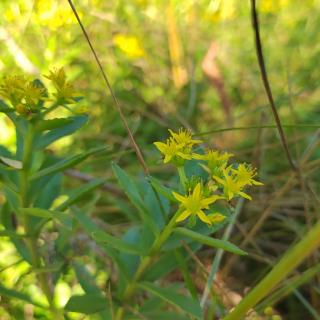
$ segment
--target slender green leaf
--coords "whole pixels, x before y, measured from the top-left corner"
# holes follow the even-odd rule
[[[131,178],[127,175],[125,171],[115,164],[112,164],[112,169],[124,191],[132,203],[139,211],[141,220],[148,225],[155,234],[159,233],[158,227],[151,217],[151,216],[142,199],[135,184]]]
[[[0,296],[2,295],[7,297],[9,298],[13,298],[18,299],[36,306],[38,307],[47,309],[46,307],[39,303],[34,301],[30,296],[30,295],[25,294],[12,289],[7,288],[0,284]]]
[[[10,113],[14,110],[8,106],[1,98],[0,101],[0,113]]]
[[[74,312],[86,314],[93,314],[106,309],[108,305],[106,304],[108,303],[107,299],[99,294],[85,294],[83,295],[75,295],[70,298],[65,306],[65,311],[72,312]]]
[[[56,119],[42,120],[37,123],[36,130],[40,132],[43,131],[50,130],[63,127],[64,126],[68,124],[72,123],[72,118],[54,118]]]
[[[12,159],[6,157],[0,156],[0,163],[4,163],[3,164],[10,167],[14,169],[18,169],[18,170],[22,169],[22,163],[23,162]]]
[[[35,180],[53,173],[60,172],[68,168],[72,167],[88,158],[90,156],[101,152],[107,150],[107,148],[105,147],[98,147],[81,154],[62,160],[55,164],[51,166],[41,170],[33,175],[30,180]]]
[[[76,276],[81,286],[87,295],[88,294],[92,294],[99,295],[103,297],[101,290],[97,285],[94,278],[83,264],[77,261],[73,261],[72,265],[76,274]],[[110,310],[104,310],[99,313],[101,319],[105,320],[109,320],[110,318]],[[115,302],[113,302],[114,306]]]
[[[177,202],[177,200],[173,197],[171,189],[166,187],[162,185],[160,181],[150,176],[149,178],[148,178],[150,182],[157,192],[158,192],[166,198],[174,202]]]
[[[123,241],[102,231],[96,231],[91,234],[94,240],[99,243],[101,244],[105,244],[110,247],[118,250],[121,252],[125,252],[131,254],[139,255],[140,253],[139,247],[133,245],[129,243]]]
[[[76,116],[68,118],[71,122],[63,127],[59,127],[51,130],[43,135],[38,136],[36,139],[35,144],[35,148],[40,149],[42,149],[49,145],[53,142],[61,138],[69,135],[73,133],[81,127],[87,122],[89,116],[83,115],[79,116]]]
[[[275,305],[275,304],[281,300],[286,296],[290,294],[300,286],[311,280],[314,276],[320,272],[320,264],[315,265],[315,266],[310,268],[304,272],[289,280],[285,282],[283,286],[282,286],[273,293],[258,306],[259,310],[264,310],[266,307]]]
[[[0,237],[5,237],[14,238],[18,238],[16,239],[27,237],[27,235],[23,234],[18,234],[14,231],[8,230],[1,230],[0,233]]]
[[[237,320],[243,318],[247,312],[270,293],[279,282],[286,278],[289,273],[291,272],[305,259],[315,250],[320,246],[320,220],[306,233],[302,239],[285,253],[277,264],[273,268],[240,302],[223,320]]]
[[[172,288],[162,288],[158,287],[151,283],[147,282],[143,282],[138,284],[140,288],[156,296],[160,297],[160,298],[174,306],[198,319],[202,319],[202,311],[199,303],[195,300],[190,297],[185,296],[177,292]]]
[[[59,211],[63,211],[65,210],[73,204],[80,200],[83,197],[89,193],[93,190],[99,187],[104,184],[106,180],[104,179],[96,179],[78,188],[73,190],[69,195],[68,199],[61,204],[55,209]]]
[[[216,248],[231,252],[237,254],[242,255],[246,255],[248,254],[230,242],[212,238],[198,233],[185,228],[179,227],[174,230],[174,233],[177,233],[188,237],[200,243]]]
[[[54,219],[58,221],[62,226],[70,230],[72,229],[72,219],[70,216],[63,212],[48,210],[40,208],[19,208],[19,211],[23,214],[25,214],[48,219]]]

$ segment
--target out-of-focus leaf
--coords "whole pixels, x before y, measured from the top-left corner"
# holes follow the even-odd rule
[[[148,178],[153,187],[162,195],[169,200],[175,202],[177,202],[177,200],[173,197],[172,192],[172,190],[162,185],[161,182],[153,177],[149,176]]]
[[[87,122],[88,118],[88,116],[84,115],[80,115],[82,116],[69,117],[70,123],[65,125],[63,128],[59,127],[51,130],[43,135],[39,136],[36,140],[35,143],[35,147],[39,149],[42,149],[49,145],[53,142],[61,138],[69,135],[73,133],[81,127]]]
[[[78,280],[85,293],[90,294],[101,295],[99,296],[103,297],[102,293],[99,287],[96,285],[94,277],[90,274],[86,267],[79,262],[75,260],[72,264]],[[103,310],[102,312],[101,310],[99,314],[102,320],[109,320],[110,318],[110,314],[109,310]],[[113,302],[114,306],[115,302]]]
[[[101,244],[105,244],[110,247],[119,250],[120,252],[124,252],[137,255],[141,253],[138,247],[126,242],[121,240],[102,231],[96,231],[92,233],[92,235],[93,239],[97,242]]]
[[[156,224],[152,219],[150,214],[149,214],[148,210],[144,204],[142,199],[135,184],[131,178],[121,168],[115,164],[112,164],[112,168],[121,186],[128,197],[132,203],[139,211],[141,220],[148,225],[155,234],[159,234],[159,230]]]
[[[62,181],[62,177],[60,174],[56,174],[51,177],[47,177],[42,180],[46,180],[45,181],[39,180],[40,188],[36,183],[34,187],[35,187],[37,192],[33,192],[36,196],[36,198],[34,202],[34,207],[49,209],[51,206],[53,202],[60,194],[61,187]],[[63,210],[57,209],[57,211],[65,211]]]
[[[13,109],[8,106],[1,98],[0,101],[0,113],[8,113],[13,111]]]
[[[23,214],[31,215],[33,216],[50,219],[54,219],[58,221],[62,226],[70,230],[72,229],[72,218],[68,215],[65,213],[57,211],[53,211],[40,208],[19,208],[19,211]]]
[[[37,123],[36,128],[36,130],[40,132],[43,131],[52,130],[58,128],[60,128],[71,123],[72,123],[72,118],[57,118],[53,119],[45,120],[41,120]]]
[[[18,299],[36,306],[42,308],[47,309],[47,307],[43,306],[43,305],[36,302],[28,295],[18,291],[11,289],[5,287],[0,284],[0,296],[2,295],[7,297],[9,298],[13,298]]]
[[[72,190],[73,191],[68,194],[68,199],[61,204],[55,209],[59,211],[63,211],[65,210],[71,205],[77,202],[78,201],[93,190],[99,187],[104,184],[106,180],[104,179],[95,179],[76,189]]]
[[[178,308],[182,311],[187,313],[198,319],[202,319],[202,311],[199,303],[195,300],[190,297],[185,296],[177,292],[172,288],[162,288],[158,287],[152,283],[147,282],[143,282],[138,284],[140,288],[150,293],[159,297],[165,301]]]
[[[182,227],[179,227],[174,230],[174,233],[177,233],[188,237],[200,243],[216,248],[231,252],[236,254],[243,255],[247,255],[247,253],[228,241],[216,239],[209,237]]]
[[[93,232],[97,231],[101,231],[99,228],[93,221],[90,217],[75,208],[72,208],[71,212],[84,230],[91,236]],[[129,279],[129,275],[128,271],[126,267],[123,263],[118,254],[115,250],[110,247],[111,248],[106,248],[106,245],[101,248],[104,249],[113,260],[118,266],[121,272],[120,272],[122,277],[123,275],[127,281]]]
[[[31,176],[30,180],[35,180],[53,173],[60,172],[77,164],[78,164],[86,159],[90,156],[104,151],[108,149],[105,147],[98,147],[81,154],[64,159],[53,165],[44,169],[43,169]]]
[[[70,312],[74,312],[86,314],[93,314],[103,310],[107,309],[108,305],[107,304],[107,298],[104,297],[98,294],[86,294],[82,295],[75,295],[71,297],[70,298],[64,308],[66,312],[67,311]]]
[[[21,161],[16,160],[1,156],[0,157],[0,163],[4,163],[3,164],[10,167],[11,168],[19,170],[22,169],[23,166]]]

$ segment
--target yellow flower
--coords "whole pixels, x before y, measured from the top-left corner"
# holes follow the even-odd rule
[[[15,75],[13,76],[5,77],[2,82],[0,86],[0,95],[9,100],[15,109],[19,114],[27,114],[30,112],[35,111],[34,108],[43,97],[44,89],[38,86],[33,82],[28,80],[22,76]]]
[[[113,40],[116,46],[122,51],[130,58],[137,58],[141,57],[145,55],[145,53],[138,40],[136,37],[123,35],[120,34],[113,37]]]
[[[169,131],[172,137],[177,144],[184,147],[191,147],[195,144],[199,144],[203,142],[200,140],[194,140],[193,141],[191,132],[182,128],[180,128],[178,132],[179,133],[176,133],[169,129]]]
[[[192,135],[190,131],[184,129],[180,129],[178,133],[176,133],[169,129],[171,136],[165,143],[161,142],[154,142],[155,145],[164,156],[164,164],[170,161],[174,162],[177,166],[182,166],[185,160],[189,160],[192,159],[192,148],[194,144],[198,144],[202,142],[201,140],[196,140],[192,139]]]
[[[173,196],[181,203],[179,208],[184,209],[181,213],[176,220],[177,223],[186,219],[191,215],[195,215],[199,217],[202,221],[210,225],[214,222],[217,222],[213,220],[215,219],[211,219],[204,213],[203,209],[208,209],[210,204],[214,203],[216,201],[222,197],[215,195],[209,197],[205,197],[201,189],[201,185],[199,182],[195,187],[192,193],[187,196],[183,196],[173,191]]]
[[[236,169],[232,169],[235,174],[237,175],[237,179],[240,184],[245,185],[262,185],[264,184],[260,182],[253,179],[257,174],[255,169],[253,168],[249,165],[243,164],[239,164],[238,168]]]
[[[4,78],[3,78],[2,82],[0,86],[0,93],[2,97],[8,99],[12,104],[14,106],[21,102],[21,101],[24,96],[24,89],[27,83],[27,80],[22,76],[15,75],[13,76],[8,76]]]
[[[225,168],[229,159],[229,158],[233,156],[234,155],[226,152],[222,153],[218,152],[220,151],[212,150],[207,150],[205,154],[193,154],[192,158],[199,160],[207,161],[208,167],[212,171],[217,168]]]
[[[65,85],[66,81],[66,76],[65,72],[63,68],[58,68],[60,69],[55,68],[55,69],[48,71],[51,73],[45,77],[51,80],[56,89],[60,89],[61,88]]]
[[[56,95],[57,100],[61,101],[65,103],[70,103],[74,102],[74,98],[76,97],[76,92],[72,83],[67,81],[65,72],[63,68],[58,69],[50,70],[50,74],[46,76],[45,77],[51,80],[56,90],[55,97]]]
[[[45,89],[40,87],[39,87],[32,82],[29,82],[24,88],[24,98],[27,105],[32,106],[36,105],[43,97],[43,96]]]
[[[173,160],[178,160],[175,158],[181,158],[186,160],[190,160],[191,156],[190,152],[185,152],[188,150],[183,150],[184,148],[180,145],[178,145],[175,141],[171,139],[167,139],[166,143],[160,142],[154,142],[155,145],[164,156],[164,158],[163,162],[166,163]]]
[[[222,170],[223,176],[223,178],[213,175],[213,179],[223,186],[223,192],[226,199],[229,200],[233,199],[237,195],[252,201],[252,198],[248,195],[242,191],[245,185],[240,181],[238,181],[237,176],[232,174],[232,172],[229,167],[227,168]]]

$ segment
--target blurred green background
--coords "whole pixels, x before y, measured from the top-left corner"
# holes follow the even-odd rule
[[[261,210],[267,208],[289,177],[290,169],[275,129],[252,128],[274,123],[262,84],[256,57],[251,24],[249,1],[224,0],[133,0],[127,1],[75,0],[74,3],[106,72],[127,119],[152,173],[164,179],[170,178],[172,168],[160,166],[160,156],[151,143],[166,137],[168,128],[187,127],[198,133],[232,127],[240,127],[245,129],[211,133],[203,136],[207,145],[234,153],[238,160],[252,162],[259,170],[260,179],[266,186],[255,196],[256,200],[246,205],[241,221],[241,228],[234,235],[234,241],[241,244],[245,232],[251,229],[261,214]],[[261,26],[261,34],[268,73],[276,104],[283,124],[294,125],[285,129],[291,152],[297,162],[311,148],[304,174],[307,180],[307,192],[302,192],[298,182],[285,191],[273,205],[267,219],[247,249],[255,256],[232,266],[225,278],[237,279],[232,288],[242,291],[264,273],[269,262],[275,261],[301,231],[304,224],[306,206],[311,217],[319,217],[319,161],[320,151],[318,147],[320,115],[320,68],[320,0],[263,0],[258,2]],[[54,67],[64,67],[69,78],[84,98],[83,105],[91,116],[90,124],[73,138],[67,138],[54,145],[52,151],[63,154],[102,145],[112,145],[116,153],[112,160],[117,161],[134,175],[141,175],[142,171],[131,149],[127,135],[80,28],[66,0],[16,0],[2,0],[0,4],[0,71],[2,76],[16,73],[41,77]],[[7,266],[19,259],[10,243],[0,240],[0,281],[9,287],[25,286],[24,290],[35,296],[38,289],[28,277],[26,264],[20,263],[6,271]],[[124,223],[120,205],[106,192],[99,200],[95,215],[115,224]],[[79,170],[94,177],[103,176],[114,182],[110,167],[110,158],[100,158],[86,162]],[[279,309],[291,319],[300,319],[311,311],[293,295],[279,305]],[[0,114],[0,142],[13,149],[15,139],[12,124]],[[311,300],[315,310],[320,306],[319,281],[301,289],[306,301]],[[81,287],[66,279],[59,285],[61,305]],[[19,302],[1,300],[0,305],[0,319],[11,319],[13,310],[19,314]],[[93,262],[92,271],[105,276]],[[79,183],[68,178],[65,184]]]

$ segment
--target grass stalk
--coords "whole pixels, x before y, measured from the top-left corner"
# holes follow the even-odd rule
[[[248,311],[253,308],[256,304],[268,295],[275,287],[280,282],[287,277],[287,275],[291,272],[306,258],[316,249],[320,246],[320,221],[315,225],[313,226],[303,239],[290,249],[287,252],[274,267],[271,272],[264,277],[257,286],[253,288],[231,313],[224,318],[224,320],[236,320],[243,319]]]

